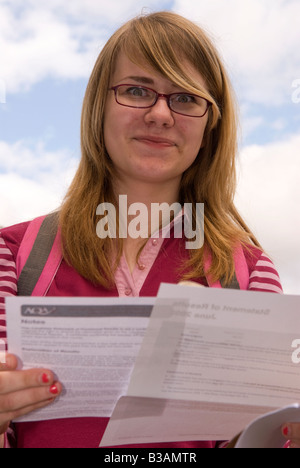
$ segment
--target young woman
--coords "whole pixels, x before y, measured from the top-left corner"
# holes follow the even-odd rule
[[[175,14],[160,12],[132,20],[119,29],[109,40],[99,55],[88,85],[83,105],[81,130],[82,156],[78,170],[58,215],[59,246],[61,259],[43,294],[53,296],[155,296],[161,282],[178,283],[183,280],[190,280],[205,286],[228,287],[282,293],[280,280],[272,262],[263,251],[234,206],[237,137],[235,104],[228,78],[214,45],[203,31],[193,23]],[[0,431],[3,446],[12,435],[11,420],[51,403],[61,393],[62,385],[47,368],[16,372],[16,357],[7,354],[6,364],[2,366],[0,374]],[[13,428],[16,447],[97,447],[108,421],[104,418],[74,419],[15,424]],[[18,280],[25,237],[31,222],[3,229],[0,238],[0,338],[6,339],[4,297],[20,293]],[[98,229],[101,218],[97,206],[109,203],[116,208],[118,228],[124,216],[118,200],[126,195],[127,206],[143,205],[149,215],[146,235],[134,236],[126,229],[122,236],[110,236]],[[196,223],[197,203],[205,203],[204,244],[195,249],[186,249],[186,239],[174,235],[176,221]],[[153,236],[153,232],[162,228],[161,222],[151,223],[151,208],[154,203],[181,206],[192,205],[192,214],[187,222],[184,208],[166,228],[170,234],[167,238]],[[215,447],[215,442],[175,442],[164,446],[189,447]],[[283,431],[297,439],[300,435],[299,426],[289,425]],[[132,212],[125,212],[126,227],[132,220]]]

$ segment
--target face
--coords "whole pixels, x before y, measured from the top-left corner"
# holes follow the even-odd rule
[[[116,102],[114,92],[109,90],[105,111],[104,130],[105,143],[107,151],[117,171],[118,176],[121,181],[132,186],[133,182],[158,183],[173,182],[179,184],[183,173],[192,165],[200,150],[208,117],[196,118],[185,116],[173,112],[169,109],[166,98],[159,98],[156,104],[152,108],[144,109],[131,108],[122,106]],[[149,67],[142,68],[136,65],[124,54],[120,52],[111,81],[109,86],[115,86],[122,84],[142,85],[153,89],[162,94],[168,94],[185,91]],[[192,78],[197,81],[205,88],[204,78],[187,62]]]

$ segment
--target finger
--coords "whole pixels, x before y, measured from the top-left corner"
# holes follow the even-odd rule
[[[18,359],[15,355],[6,353],[8,354],[5,354],[5,359],[1,362],[0,363],[0,372],[3,371],[14,370],[17,368],[18,364]]]
[[[49,398],[43,401],[17,409],[7,414],[9,421],[13,421],[32,412],[45,407],[51,404],[55,401],[55,397],[51,398]]]
[[[27,413],[37,408],[45,405],[52,401],[59,396],[62,390],[62,385],[57,381],[56,383],[50,386],[33,388],[21,391],[0,396],[0,406],[2,415],[5,414],[5,418],[8,420],[14,419],[19,416]]]
[[[29,369],[31,370],[20,371],[16,371],[0,372],[0,394],[7,394],[34,387],[46,386],[52,385],[54,381],[54,376],[52,372],[48,370],[44,369]]]
[[[300,445],[300,423],[286,423],[282,428],[282,434],[283,434],[285,438],[291,441],[291,445]]]

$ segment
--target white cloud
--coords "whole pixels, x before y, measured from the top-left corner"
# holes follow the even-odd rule
[[[298,20],[300,16],[300,0],[212,0],[208,1],[176,0],[174,4],[174,10],[192,19],[212,32],[223,55],[241,92],[249,101],[263,103],[271,106],[291,101],[291,88],[293,80],[299,77],[300,62],[299,47],[299,33]]]
[[[1,172],[8,173],[12,172],[32,180],[38,180],[50,186],[55,186],[55,181],[60,181],[64,174],[74,167],[76,163],[76,158],[72,156],[68,150],[58,150],[53,152],[46,150],[42,141],[35,142],[25,141],[21,141],[11,144],[4,141],[0,141],[0,164]]]
[[[1,200],[0,213],[0,227],[8,226],[32,219],[52,211],[58,207],[59,207],[61,201],[60,197],[54,194],[51,190],[40,183],[23,177],[14,173],[7,174],[0,174],[0,196]]]
[[[27,142],[21,141],[11,145],[0,140],[0,197],[1,201],[0,208],[0,226],[13,224],[31,219],[53,210],[59,207],[77,167],[78,161],[69,154],[69,152],[64,150],[53,152],[46,151],[42,143],[40,142],[31,145]]]
[[[27,90],[33,85],[47,77],[67,79],[88,78],[98,54],[106,40],[121,23],[142,12],[143,2],[134,0],[126,1],[114,0],[108,3],[103,0],[98,1],[90,0],[73,0],[65,3],[60,0],[5,0],[0,5],[0,79],[5,80],[7,92],[16,92]],[[149,4],[153,6],[158,5],[158,0],[150,0]]]
[[[114,27],[116,24],[125,22],[134,16],[141,13],[142,9],[147,9],[147,5],[149,5],[149,9],[162,6],[163,1],[151,0],[146,2],[138,0],[112,0],[108,4],[106,0],[75,0],[63,2],[60,0],[51,0],[51,4],[49,6],[49,0],[27,0],[27,1],[31,8],[49,8],[56,13],[64,14],[77,20],[86,21]]]
[[[12,12],[8,7],[0,6],[0,45],[1,65],[0,72],[2,80],[5,80],[7,92],[16,92],[29,89],[33,85],[47,77],[69,78],[73,79],[85,77],[90,73],[96,54],[94,39],[90,38],[89,47],[80,51],[80,37],[76,36],[70,25],[54,15],[50,10],[26,10],[18,17],[14,16]],[[98,36],[98,45],[101,46],[101,41]]]
[[[236,202],[240,211],[258,238],[264,248],[274,260],[282,277],[286,292],[300,294],[300,251],[299,247],[300,229],[300,212],[299,208],[300,192],[299,176],[300,170],[299,150],[300,144],[300,134],[292,135],[284,141],[279,141],[264,146],[252,145],[242,151],[240,157],[239,181]]]

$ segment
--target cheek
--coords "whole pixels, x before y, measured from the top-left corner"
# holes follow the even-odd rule
[[[192,126],[187,124],[184,126],[182,126],[181,131],[184,136],[185,134],[185,145],[186,151],[191,159],[195,159],[197,156],[204,142],[203,141],[205,129],[206,125],[198,125]]]
[[[111,106],[113,107],[109,108],[105,114],[104,121],[104,136],[107,150],[109,145],[117,146],[117,142],[124,141],[130,137],[130,131],[138,125],[138,119],[133,116],[126,108]]]

